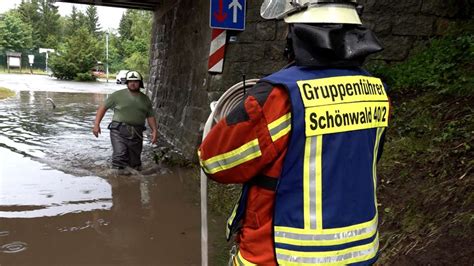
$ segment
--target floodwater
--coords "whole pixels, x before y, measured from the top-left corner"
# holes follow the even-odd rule
[[[80,89],[81,93],[72,92],[79,83],[61,83],[57,81],[48,81],[40,77],[42,85],[35,86],[25,81],[3,85],[1,75],[0,85],[17,90],[16,96],[5,100],[0,100],[0,265],[124,265],[200,265],[200,231],[199,204],[195,196],[197,189],[191,179],[195,172],[185,169],[170,169],[154,163],[152,153],[153,148],[146,136],[143,155],[144,171],[127,175],[118,175],[110,170],[111,147],[107,127],[113,112],[107,112],[101,125],[102,135],[96,139],[90,131],[97,107],[111,91],[124,87],[115,84],[97,85]],[[50,88],[63,88],[63,90],[49,91],[44,82],[54,82]],[[56,106],[54,110],[48,98],[52,99]]]

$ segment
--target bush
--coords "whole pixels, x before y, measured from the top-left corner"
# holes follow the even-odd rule
[[[74,80],[81,81],[92,81],[96,80],[96,77],[89,72],[84,72],[86,73],[77,73],[76,78],[75,76]]]
[[[423,48],[419,47],[417,53],[406,61],[396,65],[372,65],[368,67],[374,75],[382,77],[392,89],[397,90],[410,88],[412,90],[434,89],[441,94],[452,94],[465,95],[474,93],[474,33],[470,32],[465,32],[458,34],[432,39],[428,46]]]
[[[91,34],[84,28],[79,28],[72,37],[68,39],[64,45],[59,49],[59,53],[52,56],[50,60],[50,66],[53,72],[53,75],[60,79],[77,79],[82,80],[82,78],[86,78],[86,80],[92,80],[86,76],[91,74],[87,73],[91,70],[98,60],[101,51],[98,47],[97,42]],[[81,73],[81,79],[77,76]]]

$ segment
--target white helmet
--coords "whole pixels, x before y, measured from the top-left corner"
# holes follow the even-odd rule
[[[260,10],[261,16],[265,19],[284,19],[286,23],[326,23],[349,24],[362,24],[356,9],[357,4],[357,0],[264,0]]]
[[[142,77],[140,73],[136,71],[130,71],[126,73],[126,84],[129,81],[139,81],[140,83],[140,88],[144,88]]]

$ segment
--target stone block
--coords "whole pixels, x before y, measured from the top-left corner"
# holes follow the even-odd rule
[[[437,35],[446,35],[452,28],[455,24],[455,21],[450,20],[443,18],[438,18],[435,23],[435,28],[434,33]]]
[[[432,15],[447,17],[453,17],[457,15],[463,7],[464,5],[460,4],[464,1],[448,0],[424,0],[422,6],[422,10],[421,8],[422,13]]]
[[[252,64],[251,72],[255,77],[256,78],[261,78],[268,75],[278,71],[283,68],[286,64],[287,62],[284,60],[278,60],[270,61],[266,61],[256,62],[253,66]]]
[[[421,8],[421,2],[423,1],[417,0],[409,0],[399,1],[395,2],[391,0],[368,0],[363,4],[364,8],[364,13],[370,13],[379,15],[381,17],[389,13],[397,13],[402,12],[402,14],[409,14],[407,13],[413,14],[419,12]]]
[[[365,15],[361,18],[364,26],[365,26],[375,32],[378,36],[387,35],[391,33],[392,25],[393,21],[395,21],[397,17],[390,14],[384,15],[385,16],[381,16],[374,14],[369,14]]]
[[[284,50],[286,45],[286,41],[281,41],[277,42],[265,43],[263,47],[265,47],[264,54],[264,58],[268,60],[274,60],[281,61],[286,59],[284,56]]]
[[[399,61],[404,60],[407,56],[409,51],[412,47],[413,41],[413,37],[403,36],[389,36],[380,38],[379,38],[384,48],[384,50],[376,55],[375,56],[376,59],[381,59],[391,61]]]
[[[240,32],[236,34],[237,40],[237,42],[241,43],[250,42],[255,42],[256,34],[256,23],[248,23],[247,22],[245,31]]]
[[[276,34],[276,22],[274,21],[264,21],[266,22],[261,22],[257,23],[256,28],[256,40],[259,41],[270,41],[275,40]]]
[[[286,40],[286,39],[288,32],[288,24],[283,21],[284,20],[280,20],[275,23],[277,23],[276,27],[277,29],[276,36],[276,40],[278,41],[282,40]]]
[[[418,15],[407,15],[409,16],[404,16],[395,21],[393,26],[392,33],[395,35],[401,35],[422,36],[428,36],[433,34],[433,31],[435,18],[433,17]]]
[[[260,15],[260,6],[256,7],[251,7],[247,8],[246,17],[246,22],[257,22],[264,21],[264,20]],[[249,1],[247,1],[248,6],[249,5]],[[258,2],[256,1],[251,1],[254,2]]]

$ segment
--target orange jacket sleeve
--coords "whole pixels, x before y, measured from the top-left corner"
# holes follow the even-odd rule
[[[245,183],[258,174],[263,174],[273,177],[279,177],[281,169],[282,156],[286,151],[288,139],[288,134],[291,129],[291,118],[289,97],[285,89],[273,86],[267,83],[258,83],[248,91],[248,94],[243,103],[215,125],[203,141],[198,151],[200,163],[204,171],[210,178],[222,183]],[[274,166],[277,161],[279,166]]]

